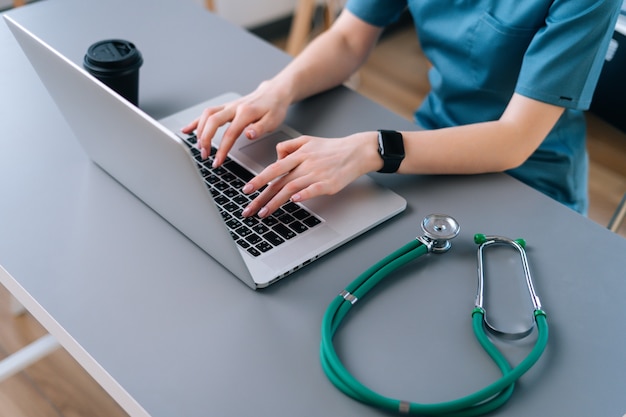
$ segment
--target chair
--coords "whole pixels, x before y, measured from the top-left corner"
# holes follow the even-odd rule
[[[60,347],[60,346],[56,339],[50,334],[47,334],[0,361],[0,382],[22,371],[35,362],[51,353]]]
[[[626,216],[626,192],[621,201],[618,205],[607,227],[610,231],[616,232],[621,226]]]
[[[0,361],[0,382],[23,370],[35,362],[51,353],[60,347],[58,341],[51,334],[46,334],[35,341],[24,347]],[[25,313],[25,309],[12,295],[10,299],[11,309],[11,313],[15,316]]]
[[[293,16],[293,19],[287,41],[286,51],[293,56],[297,55],[306,45],[311,34],[311,25],[316,7],[316,0],[298,0]],[[324,21],[323,30],[327,30],[332,24],[339,8],[340,0],[324,0]],[[204,0],[205,7],[212,12],[216,11],[214,0]],[[15,2],[21,1],[25,0],[15,0]]]
[[[317,2],[314,0],[298,0],[296,8],[294,12],[293,19],[289,35],[287,41],[286,51],[293,56],[301,52],[308,42],[311,32],[311,25]],[[337,0],[324,0],[324,19],[323,30],[327,30],[332,24],[338,12],[341,1]]]

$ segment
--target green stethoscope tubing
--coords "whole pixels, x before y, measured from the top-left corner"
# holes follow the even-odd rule
[[[356,301],[360,299],[392,272],[428,252],[428,248],[420,240],[414,240],[390,254],[369,268],[347,286],[343,292],[333,299],[326,311],[322,321],[320,354],[322,367],[329,380],[342,392],[360,402],[391,411],[417,415],[447,416],[456,417],[481,415],[494,410],[503,405],[512,395],[516,381],[536,363],[542,354],[548,342],[548,327],[545,312],[539,308],[533,312],[537,328],[537,339],[530,353],[516,367],[511,367],[508,361],[490,340],[485,331],[484,322],[485,310],[476,306],[472,312],[473,331],[478,341],[500,370],[503,377],[484,388],[464,397],[451,401],[429,404],[416,403],[387,397],[373,391],[354,378],[343,365],[334,348],[333,338],[342,321]]]

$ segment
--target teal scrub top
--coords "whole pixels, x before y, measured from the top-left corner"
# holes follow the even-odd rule
[[[587,195],[588,166],[585,142],[586,128],[583,112],[589,107],[619,11],[622,0],[348,0],[346,7],[351,13],[370,24],[382,27],[396,21],[407,7],[413,19],[423,52],[433,66],[429,72],[431,91],[415,114],[415,122],[427,129],[434,129],[495,120],[499,119],[514,92],[527,97],[566,108],[565,112],[534,154],[521,167],[508,171],[511,175],[581,213],[586,213],[588,204]],[[391,61],[388,65],[402,65]]]

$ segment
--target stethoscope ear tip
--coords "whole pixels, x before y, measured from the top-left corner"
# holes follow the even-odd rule
[[[486,243],[491,240],[495,241],[499,241],[503,243],[510,243],[514,242],[521,246],[522,248],[526,249],[526,242],[524,238],[520,238],[513,240],[508,239],[497,236],[491,236],[489,237],[484,234],[474,234],[474,242],[479,245]]]
[[[475,234],[474,237],[474,242],[477,244],[482,244],[486,242],[487,240],[487,239],[486,235],[482,234]]]

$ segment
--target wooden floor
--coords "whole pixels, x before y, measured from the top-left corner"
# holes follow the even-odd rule
[[[0,417],[61,417],[94,416],[120,417],[126,415],[65,351],[59,350],[26,370],[0,383]],[[352,81],[352,85],[360,92],[396,112],[408,118],[428,91],[426,72],[428,64],[422,55],[411,29],[403,29],[384,38],[368,63]],[[590,185],[590,218],[605,226],[626,189],[626,135],[594,116],[589,114],[589,149],[591,162]],[[0,286],[0,358],[4,357],[37,338],[45,332],[29,314],[15,318],[10,314],[8,306],[9,296],[6,290]],[[626,225],[619,230],[621,235],[626,236]]]

